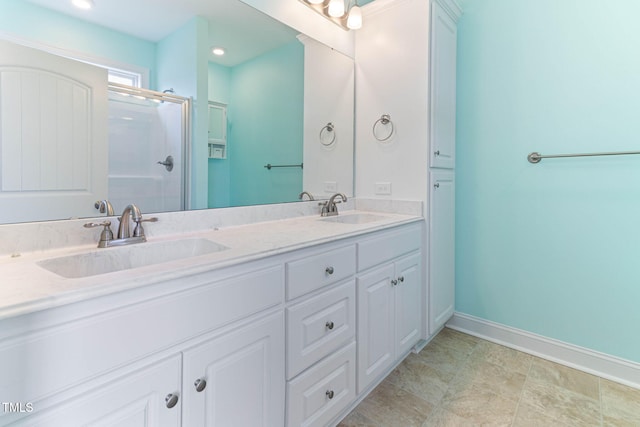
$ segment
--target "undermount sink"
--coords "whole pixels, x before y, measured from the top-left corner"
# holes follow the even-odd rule
[[[329,222],[333,222],[347,224],[361,224],[379,221],[385,219],[385,217],[379,215],[364,213],[359,213],[357,214],[350,214],[340,215],[329,217],[321,218],[321,221]]]
[[[207,239],[198,238],[152,243],[142,243],[128,246],[100,249],[85,253],[49,259],[36,262],[39,266],[49,271],[66,278],[79,278],[92,276],[168,262],[227,250],[227,247]]]

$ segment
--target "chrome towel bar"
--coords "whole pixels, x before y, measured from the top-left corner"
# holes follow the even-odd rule
[[[562,154],[548,155],[543,155],[539,153],[535,152],[530,153],[527,158],[530,163],[539,163],[542,159],[547,158],[555,158],[578,157],[606,156],[623,155],[635,155],[640,154],[640,151],[629,151],[627,152],[613,152],[591,153]]]
[[[303,167],[303,163],[299,164],[291,165],[276,165],[268,164],[263,167],[266,168],[269,170],[270,170],[273,168],[286,168],[293,167],[297,168],[298,167],[302,169]]]

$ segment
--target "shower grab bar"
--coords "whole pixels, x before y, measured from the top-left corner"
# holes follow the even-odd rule
[[[605,156],[624,155],[636,155],[640,154],[640,151],[629,151],[625,152],[612,152],[590,153],[563,154],[547,155],[543,155],[539,153],[535,152],[530,153],[527,157],[528,161],[534,164],[539,163],[542,159],[547,158],[557,158],[580,157]]]
[[[303,163],[299,163],[301,164],[289,165],[276,165],[268,164],[263,167],[266,168],[269,170],[270,170],[273,168],[279,168],[298,167],[302,169],[303,169]]]

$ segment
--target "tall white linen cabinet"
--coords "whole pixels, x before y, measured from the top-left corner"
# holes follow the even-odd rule
[[[457,23],[463,11],[455,0],[378,0],[368,5],[365,24],[356,34],[356,193],[363,198],[410,200],[422,200],[425,205],[426,228],[423,265],[426,281],[423,304],[423,337],[427,339],[440,330],[454,312],[455,288],[455,168]],[[391,120],[386,125],[379,120],[386,114]]]

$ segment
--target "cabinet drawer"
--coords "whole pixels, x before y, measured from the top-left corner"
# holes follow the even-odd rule
[[[324,357],[336,350],[355,336],[356,305],[355,300],[355,281],[353,280],[336,288],[330,290],[287,309],[287,379],[291,378]]]
[[[286,292],[287,300],[293,299],[310,292],[349,277],[356,272],[355,263],[356,258],[354,245],[332,249],[295,261],[286,263]]]
[[[384,262],[421,248],[421,237],[420,226],[417,224],[408,227],[400,228],[360,242],[358,244],[358,271],[362,271],[380,264]]]
[[[291,427],[306,426],[324,426],[348,406],[355,398],[355,366],[356,348],[354,342],[329,357],[288,383],[287,390],[288,399],[287,412],[287,425]]]

